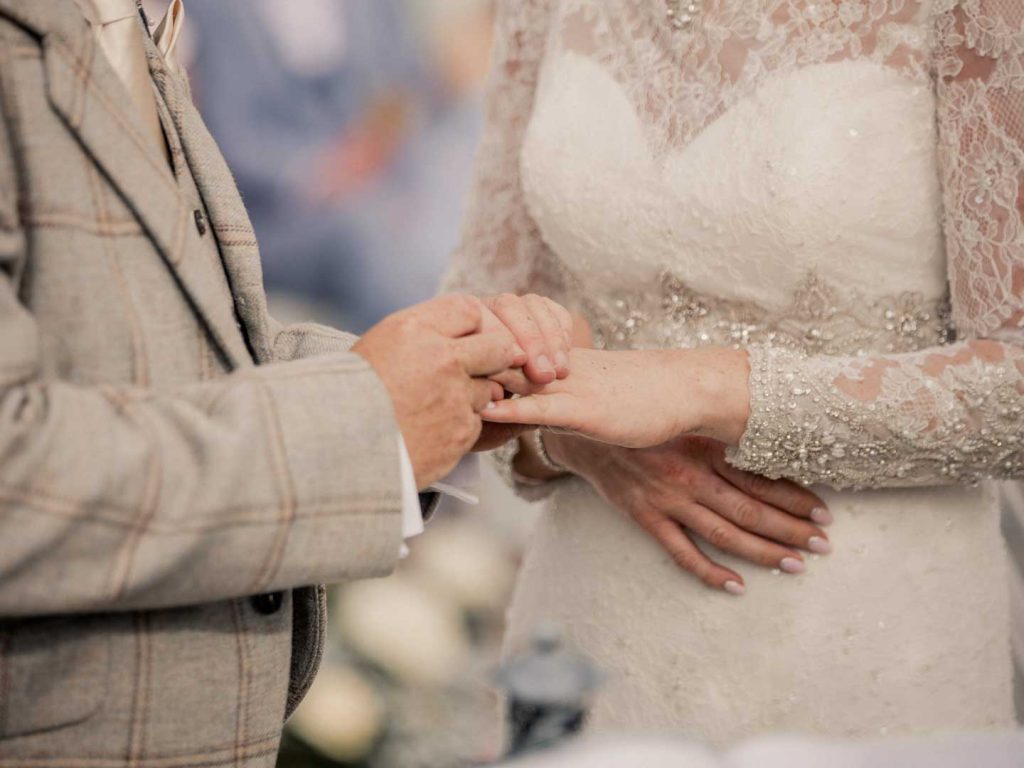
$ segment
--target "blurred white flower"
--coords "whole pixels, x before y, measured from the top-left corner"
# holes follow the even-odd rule
[[[432,531],[432,535],[424,537],[415,547],[413,564],[416,572],[438,591],[466,610],[500,610],[507,602],[515,576],[515,567],[507,551],[493,536],[475,526],[460,522],[436,525],[443,530]]]
[[[348,646],[409,685],[442,685],[452,681],[466,664],[470,651],[470,642],[459,611],[453,603],[399,574],[388,579],[357,582],[340,591],[337,597],[337,624]]]
[[[382,706],[370,683],[352,668],[325,664],[320,670],[310,690],[290,721],[290,725],[300,737],[328,757],[341,762],[355,762],[369,754],[384,725],[384,716]]]

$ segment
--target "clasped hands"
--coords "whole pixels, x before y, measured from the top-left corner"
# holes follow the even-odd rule
[[[714,348],[671,350],[603,351],[590,349],[590,330],[585,321],[545,297],[504,295],[481,299],[452,294],[392,315],[368,332],[353,349],[369,361],[387,386],[421,489],[448,473],[467,451],[492,449],[536,426],[545,426],[545,447],[551,459],[588,481],[613,507],[630,517],[660,543],[678,565],[712,587],[737,595],[746,590],[742,574],[713,560],[695,539],[758,565],[795,574],[805,570],[804,550],[825,555],[832,549],[823,528],[832,520],[823,501],[809,490],[787,480],[771,480],[732,468],[725,460],[725,445],[737,443],[749,417],[748,362],[744,351]],[[519,473],[546,480],[551,473],[525,443],[516,461]]]

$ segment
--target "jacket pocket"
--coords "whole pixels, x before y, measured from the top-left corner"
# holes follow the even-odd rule
[[[111,642],[100,621],[89,617],[20,620],[0,623],[0,738],[10,738],[53,730],[81,723],[96,714],[106,702],[111,671]]]

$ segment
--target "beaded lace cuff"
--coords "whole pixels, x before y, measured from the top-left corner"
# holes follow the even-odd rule
[[[898,361],[866,358],[815,358],[784,350],[759,347],[750,349],[751,418],[738,447],[730,452],[729,460],[737,468],[774,478],[785,477],[804,483],[821,483],[837,487],[887,487],[973,483],[984,477],[1019,477],[1024,475],[1024,414],[1020,391],[1024,378],[1017,366],[1023,361],[1009,357],[997,362],[987,361],[970,342],[952,345],[938,352],[907,354]],[[842,383],[877,380],[878,392],[872,400],[861,400],[843,392]]]
[[[520,481],[517,474],[512,467],[519,450],[520,442],[516,439],[491,452],[490,458],[500,476],[519,497],[530,502],[538,502],[547,499],[569,475],[553,478],[547,481],[540,481],[528,484]]]

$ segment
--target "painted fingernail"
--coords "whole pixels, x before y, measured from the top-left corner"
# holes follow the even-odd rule
[[[812,552],[823,555],[832,553],[832,546],[828,540],[818,536],[813,536],[808,541],[808,549]]]
[[[558,351],[555,355],[556,366],[560,368],[568,368],[569,362],[567,355],[563,351]]]
[[[812,521],[819,525],[825,526],[831,524],[833,521],[833,516],[829,510],[821,507],[812,510],[810,516]]]
[[[745,594],[745,586],[735,581],[731,580],[724,583],[724,590],[728,593],[737,596],[741,596]]]
[[[546,372],[550,372],[554,371],[554,369],[549,358],[546,355],[542,355],[537,358],[536,362],[536,366],[542,371]]]
[[[799,574],[804,572],[806,568],[805,564],[801,560],[791,557],[787,557],[782,559],[779,565],[782,571],[792,574]]]

